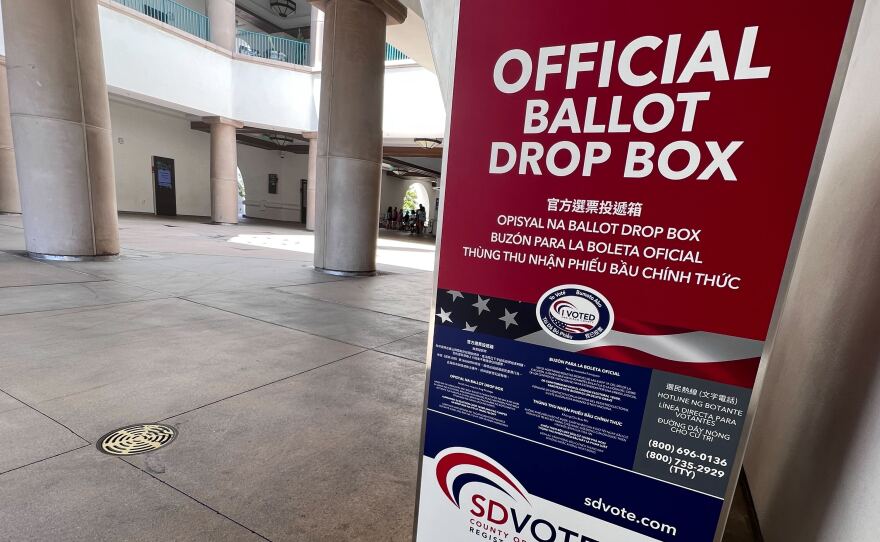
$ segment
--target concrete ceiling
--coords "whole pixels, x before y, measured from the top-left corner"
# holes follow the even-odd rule
[[[423,17],[421,5],[420,0],[400,0],[405,6],[419,15],[419,17]]]
[[[407,17],[403,24],[387,26],[387,41],[424,67],[435,72],[433,59],[425,22],[415,10],[409,9]]]
[[[311,22],[311,6],[308,0],[294,0],[297,7],[296,12],[285,18],[278,16],[275,12],[270,9],[269,4],[270,0],[236,0],[236,5],[249,11],[255,14],[261,18],[284,30],[300,27],[309,26]]]

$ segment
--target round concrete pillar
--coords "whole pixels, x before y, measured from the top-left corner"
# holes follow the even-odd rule
[[[306,229],[314,232],[316,212],[315,206],[316,200],[316,187],[317,165],[318,151],[317,138],[318,136],[316,132],[310,132],[302,134],[309,142],[308,165],[307,191],[306,196]]]
[[[320,68],[322,58],[324,30],[324,13],[319,9],[312,9],[310,19],[310,65],[316,68]]]
[[[27,250],[34,256],[87,257],[118,254],[119,248],[111,127],[98,15],[97,0],[81,0],[74,2],[35,2],[31,0],[3,0],[2,6],[7,58],[9,99]]]
[[[210,178],[212,209],[212,221],[217,224],[238,224],[238,218],[237,144],[236,135],[237,128],[241,128],[243,124],[227,119],[214,117],[206,120],[211,125],[210,140]]]
[[[230,51],[235,51],[236,29],[236,10],[234,0],[207,0],[207,14],[210,26],[210,40],[215,44]]]
[[[5,59],[0,59],[0,213],[20,213],[21,209],[17,175],[16,171],[9,103],[7,80],[7,72]]]
[[[324,271],[351,274],[370,274],[375,272],[383,139],[382,128],[384,68],[384,48],[386,32],[386,14],[373,3],[361,0],[329,0],[324,5],[325,13],[316,180],[315,267]]]

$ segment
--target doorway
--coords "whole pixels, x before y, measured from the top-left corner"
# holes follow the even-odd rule
[[[431,210],[429,197],[426,187],[421,183],[412,183],[405,192],[402,208],[403,211],[414,211],[418,209],[420,205],[425,207],[426,219],[430,220]]]
[[[301,179],[301,185],[300,189],[301,201],[300,210],[301,208],[300,218],[301,218],[300,222],[305,224],[307,220],[307,197],[308,183],[307,179]]]
[[[175,182],[174,159],[152,156],[152,167],[154,183],[155,213],[160,216],[176,216],[176,199]]]

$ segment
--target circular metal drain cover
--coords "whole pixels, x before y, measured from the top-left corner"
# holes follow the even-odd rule
[[[174,441],[178,433],[174,427],[162,424],[138,424],[118,429],[104,435],[97,443],[98,450],[109,455],[125,456],[140,454],[156,450],[169,444]]]

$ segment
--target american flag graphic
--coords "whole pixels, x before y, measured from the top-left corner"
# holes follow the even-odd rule
[[[559,341],[541,329],[537,319],[535,304],[446,289],[438,289],[434,323],[467,332],[482,334],[528,343],[623,363],[651,368],[748,388],[753,385],[763,348],[762,341],[696,330],[682,329],[629,320],[620,314],[616,315],[612,331],[598,341],[585,345],[569,344]]]

